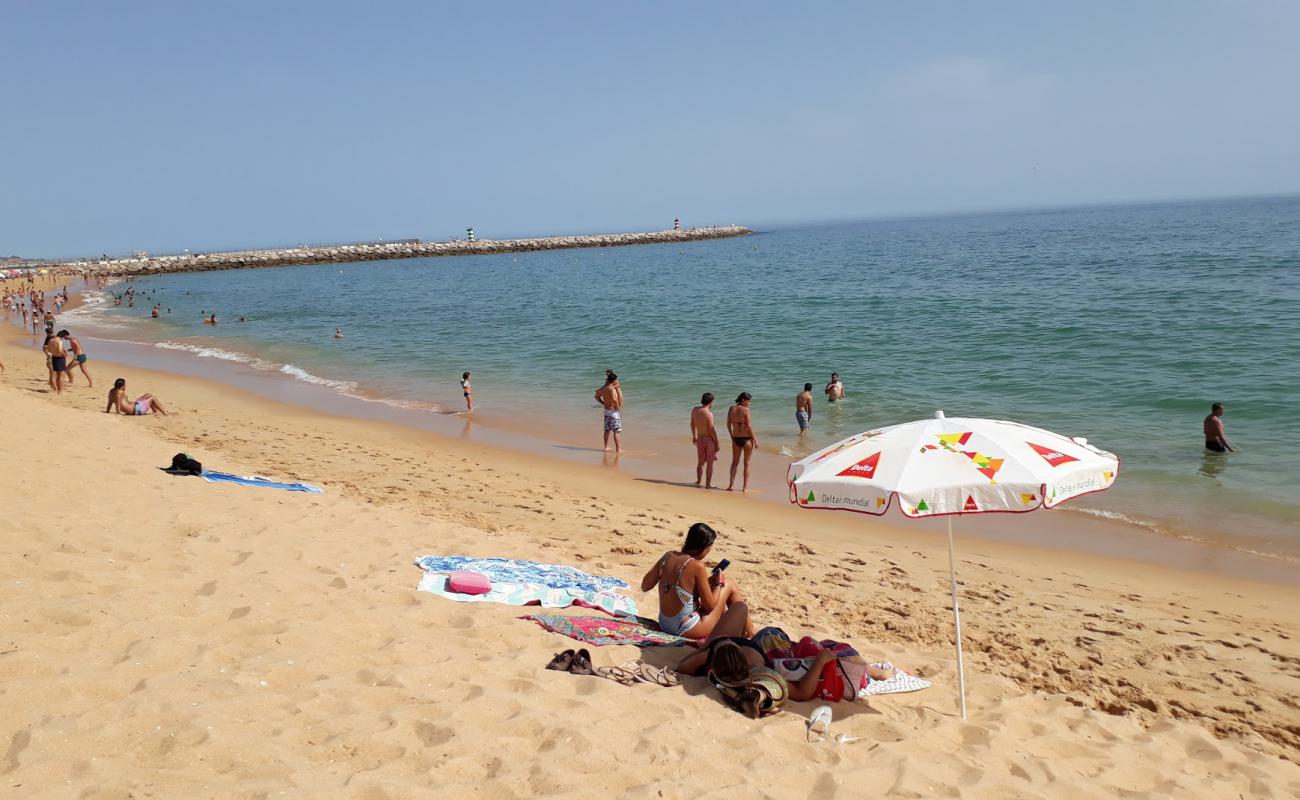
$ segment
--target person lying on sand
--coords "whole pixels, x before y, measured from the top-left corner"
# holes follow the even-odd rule
[[[155,411],[163,416],[168,414],[159,398],[149,393],[145,393],[132,402],[128,400],[125,385],[125,379],[118,377],[109,393],[105,413],[109,413],[115,409],[118,413],[135,416],[140,415],[146,415]]]
[[[736,585],[727,582],[719,571],[709,572],[702,561],[711,550],[717,533],[706,523],[696,523],[688,530],[682,550],[665,553],[650,569],[643,578],[641,591],[648,591],[657,585],[659,589],[659,623],[662,630],[670,634],[692,639],[703,639],[709,636],[730,607],[743,603],[745,599]],[[742,633],[753,634],[753,629],[746,613],[741,624]]]
[[[675,670],[684,675],[707,675],[711,673],[720,681],[727,684],[737,684],[747,678],[752,669],[773,667],[756,640],[744,634],[747,626],[753,626],[748,619],[748,604],[736,603],[728,610],[704,644],[681,661]],[[837,657],[832,650],[824,649],[817,653],[806,674],[800,679],[789,684],[789,699],[796,701],[817,699],[819,681],[825,665]],[[886,680],[894,676],[894,669],[868,665],[867,674],[874,680]]]

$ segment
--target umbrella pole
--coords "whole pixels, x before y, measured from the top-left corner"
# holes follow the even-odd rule
[[[951,515],[947,519],[948,545],[950,561],[950,581],[955,633],[961,715],[963,720],[967,720],[967,714],[961,628],[959,605],[957,586],[955,578],[955,565],[954,546]]]

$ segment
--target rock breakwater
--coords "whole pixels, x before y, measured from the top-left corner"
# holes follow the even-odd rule
[[[610,247],[695,241],[743,236],[753,232],[742,226],[721,226],[647,232],[544,237],[527,239],[426,242],[415,241],[287,248],[175,255],[68,261],[42,265],[48,267],[67,268],[99,275],[127,275],[248,268],[445,256],[480,255],[598,247]]]

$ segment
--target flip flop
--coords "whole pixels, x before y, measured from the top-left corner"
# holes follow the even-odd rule
[[[546,666],[547,670],[569,671],[575,655],[575,650],[568,649],[556,654]]]
[[[586,648],[579,650],[573,658],[568,670],[571,674],[582,675],[594,675],[589,652]]]
[[[615,681],[623,685],[633,685],[641,681],[635,670],[637,661],[633,660],[626,662],[621,666],[611,667],[595,667],[593,672],[596,676]]]
[[[639,679],[648,683],[653,683],[665,687],[673,687],[681,684],[681,674],[667,668],[656,667],[642,662],[637,662],[636,674]]]
[[[807,741],[822,741],[829,732],[833,714],[831,707],[826,705],[815,708],[807,722]],[[813,735],[817,735],[817,739],[813,739]]]

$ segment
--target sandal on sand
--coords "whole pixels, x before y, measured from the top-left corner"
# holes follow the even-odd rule
[[[807,742],[822,741],[829,732],[832,719],[832,710],[830,706],[825,705],[815,708],[807,722]],[[816,741],[812,738],[814,734],[818,737]]]
[[[575,650],[568,649],[556,654],[546,666],[547,670],[569,671],[571,665],[575,655]]]
[[[645,683],[654,684],[665,687],[671,687],[679,685],[682,677],[676,672],[667,668],[656,667],[637,660],[630,660],[617,667],[595,667],[595,674],[600,677],[607,678],[624,685],[633,685],[639,683]]]
[[[586,648],[579,650],[573,658],[568,670],[571,674],[582,675],[594,675],[589,652]]]
[[[633,685],[642,681],[636,671],[636,666],[639,662],[633,660],[616,667],[595,667],[593,672],[596,676],[612,680],[623,685]]]
[[[672,687],[680,685],[681,681],[680,674],[665,667],[657,667],[637,661],[637,677],[644,682],[656,684],[665,687]]]

